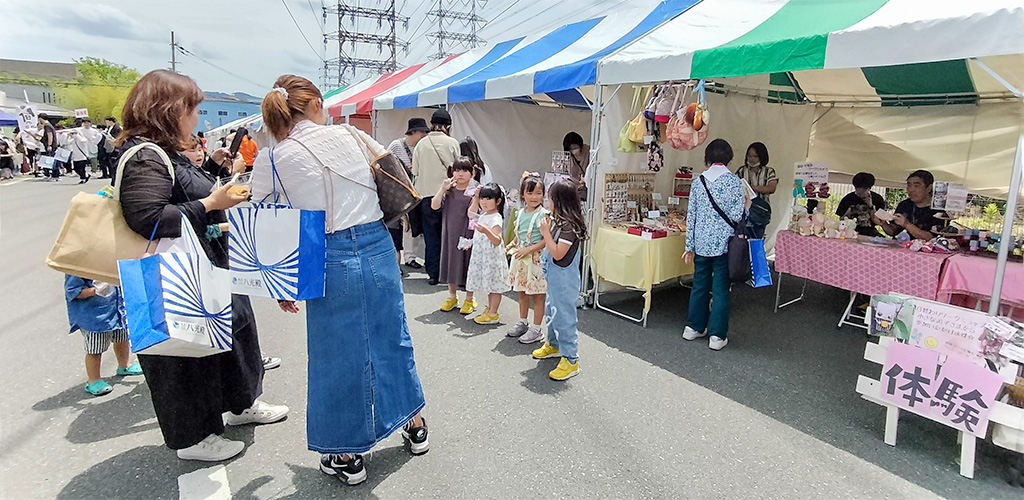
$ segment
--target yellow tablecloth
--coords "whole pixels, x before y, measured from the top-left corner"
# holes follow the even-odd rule
[[[636,288],[644,291],[645,304],[644,313],[650,311],[651,291],[654,285],[673,278],[693,273],[693,265],[684,263],[682,256],[685,251],[685,233],[672,233],[667,237],[650,240],[645,240],[639,236],[629,234],[623,229],[617,229],[610,226],[602,226],[597,231],[592,252],[593,269],[595,274],[605,280],[623,286]]]

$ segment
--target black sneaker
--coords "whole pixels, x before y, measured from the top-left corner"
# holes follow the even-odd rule
[[[349,461],[343,461],[341,454],[330,454],[321,456],[320,467],[321,471],[326,474],[332,476],[337,476],[344,482],[349,485],[356,485],[365,481],[367,476],[361,455],[350,455]]]
[[[422,427],[412,427],[412,420],[402,428],[402,435],[405,441],[409,443],[411,453],[416,456],[423,455],[429,451],[428,432],[427,424],[424,417]]]
[[[416,261],[414,260],[405,263],[405,266],[414,269],[418,270],[423,268],[423,266]]]

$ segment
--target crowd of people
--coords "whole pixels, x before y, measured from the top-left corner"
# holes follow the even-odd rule
[[[36,177],[44,177],[56,183],[63,176],[78,174],[79,185],[88,182],[94,173],[99,173],[102,179],[111,179],[116,163],[115,141],[122,130],[115,117],[106,117],[103,124],[94,126],[91,118],[76,118],[74,127],[66,127],[56,122],[56,117],[39,114],[35,125],[32,129],[15,127],[13,137],[4,136],[0,142],[0,180],[10,180],[19,175],[30,175]]]
[[[321,93],[308,79],[290,75],[280,76],[262,103],[263,120],[275,143],[263,155],[251,148],[234,155],[224,142],[209,152],[204,136],[193,134],[203,94],[191,78],[159,69],[144,76],[131,91],[123,111],[124,130],[111,118],[99,131],[84,119],[80,127],[63,133],[41,117],[38,132],[21,132],[18,144],[37,158],[52,155],[60,144],[82,147],[70,160],[84,183],[93,152],[106,178],[111,176],[119,153],[150,141],[169,156],[170,166],[153,149],[135,149],[123,162],[120,203],[128,227],[145,238],[179,238],[183,216],[201,240],[202,250],[216,267],[228,268],[228,238],[219,228],[226,220],[225,210],[248,199],[217,178],[252,171],[252,199],[262,199],[284,187],[294,208],[325,211],[327,256],[324,297],[304,302],[279,301],[280,310],[293,315],[305,308],[308,352],[307,448],[320,453],[320,470],[351,485],[367,479],[362,455],[398,430],[415,456],[429,451],[426,405],[405,310],[401,265],[425,269],[429,285],[446,285],[448,293],[439,310],[460,312],[481,325],[497,325],[503,293],[516,292],[519,316],[506,333],[525,345],[543,341],[531,357],[560,360],[548,375],[559,382],[580,374],[576,304],[581,291],[581,243],[588,238],[580,180],[587,169],[588,149],[579,134],[568,133],[562,146],[575,159],[572,177],[546,187],[539,173],[524,172],[517,190],[510,191],[495,183],[475,140],[451,138],[452,117],[445,109],[409,121],[405,135],[384,146],[354,126],[328,126]],[[283,420],[290,408],[262,402],[264,372],[281,361],[261,355],[256,318],[246,295],[232,295],[232,351],[200,358],[140,354],[130,364],[123,308],[118,287],[68,276],[65,286],[71,330],[82,330],[86,347],[87,392],[100,396],[112,390],[99,374],[100,356],[113,345],[120,376],[145,375],[164,442],[183,460],[222,461],[241,453],[245,444],[221,438],[226,425],[267,424]],[[719,351],[728,344],[730,292],[726,246],[737,222],[747,215],[751,236],[763,235],[771,216],[768,199],[779,183],[763,143],[750,144],[737,174],[728,169],[734,153],[727,141],[715,138],[705,149],[706,170],[698,177],[689,200],[685,259],[696,266],[684,338],[692,341],[709,335],[709,348]],[[398,223],[387,227],[369,164],[387,150],[403,163],[422,198],[421,204]],[[903,215],[881,226],[886,233],[928,226],[923,206],[932,178],[916,172],[908,182],[912,197],[896,210]],[[857,177],[857,199],[845,200],[846,208],[879,202],[869,191],[874,178]],[[8,170],[9,145],[0,145],[0,166]],[[421,243],[425,257],[422,265],[415,259]],[[506,213],[510,195],[519,207]],[[60,178],[57,165],[46,176]],[[752,217],[759,205],[763,218]]]

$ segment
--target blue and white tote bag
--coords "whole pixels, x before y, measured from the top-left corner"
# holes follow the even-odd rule
[[[276,204],[278,186],[288,199],[275,169],[272,149],[270,153],[273,181],[273,203],[242,204],[227,210],[229,225],[229,256],[232,292],[244,295],[274,298],[280,300],[304,300],[324,297],[325,288],[326,251],[325,212],[291,208],[290,199],[287,205]]]
[[[189,251],[164,252],[136,260],[119,260],[118,264],[127,317],[129,337],[132,353],[190,357],[203,357],[232,350],[232,320],[230,271],[214,266],[202,249],[190,222],[183,215],[181,245]]]

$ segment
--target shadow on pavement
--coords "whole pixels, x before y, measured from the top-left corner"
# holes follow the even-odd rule
[[[64,408],[71,408],[81,412],[69,426],[67,436],[69,442],[77,444],[93,443],[159,428],[156,422],[143,423],[155,419],[148,387],[141,377],[127,378],[107,378],[117,391],[122,386],[128,386],[132,389],[127,393],[114,396],[109,395],[96,397],[88,394],[78,384],[56,395],[36,403],[32,408],[37,411],[48,411]]]
[[[162,446],[151,446],[135,448],[92,466],[84,472],[73,478],[57,496],[57,499],[77,500],[82,499],[119,499],[123,498],[178,499],[177,476],[216,465],[212,463],[193,461],[182,461],[177,458],[174,451]]]
[[[367,455],[365,463],[367,474],[367,479],[364,483],[354,486],[348,486],[335,477],[330,477],[321,472],[318,465],[303,465],[287,464],[294,474],[292,480],[296,490],[293,494],[283,497],[289,499],[332,498],[340,497],[351,498],[367,498],[374,499],[379,498],[372,491],[392,474],[401,469],[407,462],[413,458],[404,446],[395,446],[375,451],[371,455]],[[310,454],[310,463],[315,464],[320,455]]]
[[[719,352],[709,350],[707,337],[688,342],[681,337],[687,314],[689,290],[674,285],[655,291],[647,329],[599,310],[580,311],[580,330],[584,335],[657,366],[883,468],[942,496],[986,498],[1020,494],[1000,479],[1004,467],[992,445],[979,445],[976,480],[970,481],[958,475],[959,446],[953,430],[903,411],[897,448],[883,444],[885,409],[862,399],[855,390],[858,375],[879,376],[880,366],[862,359],[866,340],[863,330],[847,326],[835,328],[849,298],[848,292],[808,281],[806,300],[774,313],[775,287],[754,289],[742,284],[733,287],[728,346]],[[609,295],[601,301],[617,308],[641,309],[642,297]],[[787,276],[782,296],[799,293],[799,281]]]

